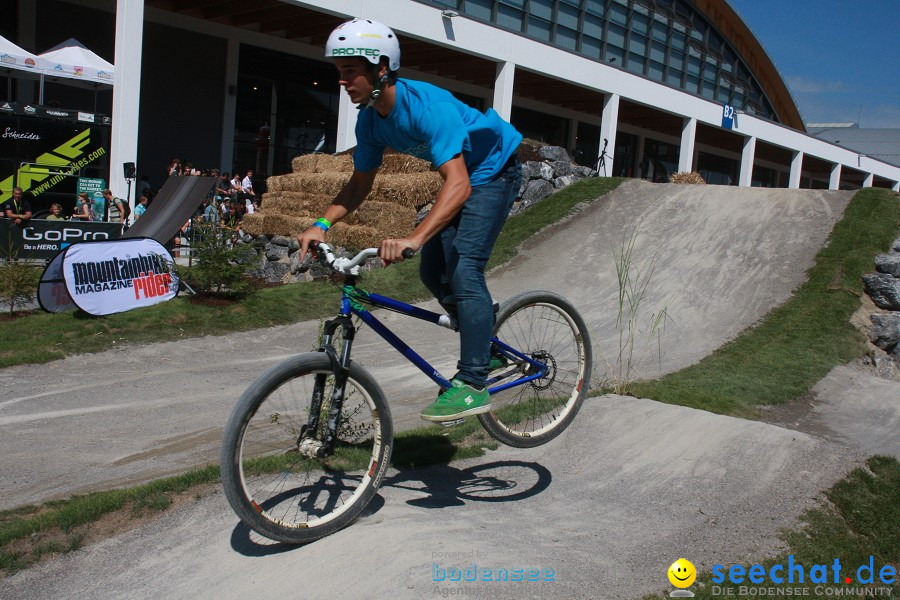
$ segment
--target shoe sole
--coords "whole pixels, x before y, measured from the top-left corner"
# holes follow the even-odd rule
[[[441,422],[457,420],[468,416],[485,413],[491,411],[491,405],[487,404],[479,407],[474,408],[458,413],[451,415],[445,415],[437,416],[420,414],[420,417],[424,420],[435,422]]]

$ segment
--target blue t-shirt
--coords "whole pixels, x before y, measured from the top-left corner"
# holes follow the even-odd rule
[[[364,173],[381,166],[383,152],[386,147],[430,161],[437,168],[458,154],[462,153],[472,185],[482,185],[494,180],[519,145],[523,137],[512,125],[505,121],[491,108],[484,114],[456,99],[450,92],[424,82],[402,79],[396,81],[396,99],[390,114],[383,119],[373,107],[360,110],[356,127],[357,147],[353,156],[355,169]]]

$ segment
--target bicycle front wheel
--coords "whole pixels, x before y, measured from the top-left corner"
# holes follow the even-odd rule
[[[586,324],[571,304],[559,295],[543,291],[529,291],[511,298],[501,306],[494,330],[494,337],[544,366],[544,375],[529,382],[492,394],[491,399],[492,412],[478,415],[479,420],[490,435],[507,445],[518,447],[534,447],[545,443],[559,435],[574,419],[588,391],[592,365],[591,343]],[[499,384],[540,373],[533,364],[519,360],[507,366],[507,375]]]
[[[276,541],[295,544],[310,542],[331,534],[351,523],[373,498],[389,464],[393,439],[390,413],[381,389],[368,372],[359,365],[351,364],[346,386],[334,453],[326,458],[311,458],[304,447],[324,438],[334,385],[331,363],[324,353],[316,352],[296,356],[270,369],[251,385],[238,402],[226,426],[220,460],[223,488],[229,503],[244,523],[262,535]],[[317,409],[319,417],[316,431],[308,431],[311,413]],[[322,402],[318,409],[313,408],[313,397],[321,394]]]

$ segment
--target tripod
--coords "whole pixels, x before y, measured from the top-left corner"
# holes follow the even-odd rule
[[[606,151],[608,144],[608,139],[604,137],[604,145],[599,156],[594,172],[595,176],[599,177],[601,167],[603,170],[603,176],[607,178],[606,161],[606,157],[613,158],[608,155]]]

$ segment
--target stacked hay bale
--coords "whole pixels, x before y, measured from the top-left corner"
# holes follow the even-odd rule
[[[408,236],[415,227],[418,211],[433,201],[441,187],[442,179],[428,162],[406,155],[390,153],[385,155],[371,192],[358,210],[348,216],[329,231],[327,239],[332,244],[356,250],[377,245],[384,239]],[[335,196],[348,181],[353,170],[351,155],[312,154],[295,158],[292,163],[293,173],[268,178],[268,192],[264,194],[261,208],[257,213],[245,216],[242,230],[251,235],[278,235],[294,237],[310,227],[315,220],[322,215]]]

